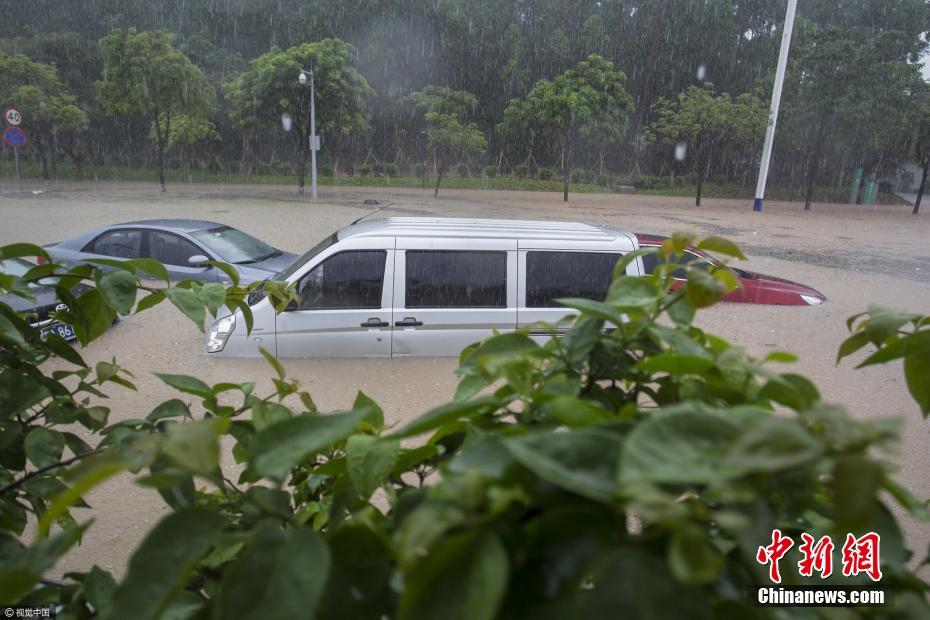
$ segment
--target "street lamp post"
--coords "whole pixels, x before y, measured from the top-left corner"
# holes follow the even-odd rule
[[[312,68],[308,70],[301,70],[299,76],[299,83],[306,86],[309,81],[310,97],[310,108],[309,113],[310,131],[309,144],[311,156],[311,200],[315,201],[317,198],[317,166],[316,161],[317,141],[315,127],[315,109],[314,74]]]

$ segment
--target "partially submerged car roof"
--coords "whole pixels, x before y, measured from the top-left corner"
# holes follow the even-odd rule
[[[628,241],[635,246],[637,238],[632,233],[609,227],[562,221],[490,219],[399,217],[363,221],[340,229],[336,234],[339,240],[355,236],[433,237],[454,238],[495,238],[534,239],[609,242],[617,239]]]

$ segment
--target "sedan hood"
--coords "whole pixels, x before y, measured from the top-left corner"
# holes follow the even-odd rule
[[[827,299],[822,293],[811,287],[786,279],[759,273],[745,271],[746,276],[741,275],[740,280],[743,288],[734,292],[742,297],[742,301],[758,303],[784,305],[819,305]]]
[[[284,252],[274,257],[253,263],[240,263],[235,266],[240,275],[240,284],[246,284],[253,281],[266,279],[282,270],[293,262],[297,257],[297,255],[289,252]]]

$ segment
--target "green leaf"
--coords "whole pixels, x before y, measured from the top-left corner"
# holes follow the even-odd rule
[[[850,455],[837,460],[834,465],[830,482],[833,501],[830,517],[834,520],[836,531],[853,532],[865,530],[874,516],[878,507],[879,499],[878,495],[884,476],[881,465],[877,462],[866,457]]]
[[[717,236],[709,236],[702,240],[696,247],[699,249],[726,255],[737,258],[741,260],[748,260],[747,258],[736,244],[725,238]]]
[[[264,620],[290,620],[294,618],[311,618],[316,616],[316,610],[329,576],[331,561],[330,551],[318,534],[306,527],[282,529],[272,524],[265,524],[257,529],[250,542],[235,562],[225,568],[217,606],[218,618],[232,620],[260,618]]]
[[[924,418],[930,416],[930,348],[921,352],[910,355],[904,358],[904,373],[908,389],[912,397],[917,403]],[[923,332],[929,334],[930,332]]]
[[[686,292],[687,298],[693,307],[697,309],[710,306],[718,302],[728,291],[727,285],[723,281],[704,271],[699,269],[690,269],[688,273]]]
[[[352,407],[353,411],[364,411],[365,415],[364,420],[370,424],[375,428],[379,430],[383,428],[384,424],[384,415],[382,410],[377,403],[361,391],[358,391]]]
[[[29,431],[25,438],[25,453],[30,462],[37,468],[47,467],[60,461],[65,444],[64,437],[60,432],[42,427],[36,427]]]
[[[688,355],[673,353],[655,355],[647,358],[635,366],[636,369],[645,372],[665,372],[671,374],[703,374],[714,367],[714,361],[706,357],[694,355]]]
[[[554,419],[571,428],[576,428],[592,426],[609,422],[615,419],[614,414],[588,401],[573,396],[561,395],[545,403],[545,408]]]
[[[49,256],[44,248],[33,244],[25,243],[15,243],[0,247],[0,260],[11,258],[28,258],[41,257],[48,260]]]
[[[329,578],[324,595],[316,614],[318,620],[344,620],[354,618],[380,618],[391,617],[396,605],[396,595],[391,587],[391,578],[396,570],[393,561],[393,555],[382,537],[366,527],[348,525],[339,528],[327,538],[332,558]]]
[[[227,263],[218,261],[208,261],[208,264],[215,267],[224,273],[230,280],[233,286],[238,286],[239,282],[239,274],[235,267]]]
[[[286,376],[283,366],[278,359],[263,347],[259,347],[259,351],[268,363],[276,372],[278,379],[284,380]]]
[[[130,558],[126,576],[114,595],[107,619],[120,620],[124,618],[134,618],[140,620],[152,620],[159,618],[185,586],[199,560],[209,552],[218,533],[225,524],[221,516],[205,509],[189,508],[170,514],[159,522],[148,534]]]
[[[667,565],[654,555],[641,548],[626,546],[611,552],[597,567],[591,576],[591,585],[580,592],[581,607],[575,613],[575,617],[591,620],[613,620],[622,618],[639,619],[660,619],[687,618],[691,620],[709,620],[714,617],[707,595],[697,586],[679,583],[672,574]]]
[[[178,399],[171,399],[160,404],[149,414],[145,418],[152,422],[173,417],[190,418],[191,414],[186,404],[182,401]]]
[[[88,573],[83,582],[84,593],[87,600],[101,616],[105,616],[108,612],[117,587],[116,582],[112,575],[108,572],[94,565]]]
[[[507,553],[494,533],[489,530],[471,530],[445,538],[430,549],[428,555],[415,565],[408,576],[398,604],[398,620],[494,620],[507,590],[509,573]]]
[[[815,385],[804,376],[792,373],[770,376],[770,379],[759,392],[759,399],[769,399],[798,411],[802,411],[811,407],[820,400],[820,395]]]
[[[228,424],[228,420],[220,418],[199,420],[194,422],[172,424],[168,427],[164,443],[164,451],[174,462],[195,474],[208,475],[216,471],[219,464],[220,449],[218,438]]]
[[[366,502],[375,490],[391,473],[400,451],[400,443],[396,440],[381,439],[368,435],[356,434],[348,438],[345,449],[347,462],[347,472],[355,488]]]
[[[671,572],[680,582],[689,584],[704,583],[709,583],[715,580],[719,575],[724,566],[724,557],[711,541],[708,534],[698,527],[693,525],[684,524],[674,528],[668,548],[668,559]]]
[[[505,439],[504,444],[515,460],[540,477],[568,491],[605,503],[611,503],[617,496],[617,473],[619,469],[619,458],[622,442],[617,435],[588,428],[566,432],[536,432]]]
[[[196,291],[196,296],[200,299],[211,315],[215,316],[220,308],[224,306],[226,295],[226,290],[221,284],[215,283],[206,283]]]
[[[250,447],[250,466],[258,476],[281,479],[290,468],[335,443],[345,439],[354,432],[355,427],[366,418],[364,410],[326,415],[300,415],[277,423],[256,434]]]
[[[663,292],[651,278],[624,276],[613,282],[609,289],[606,301],[611,306],[618,309],[646,307],[654,305],[663,296]]]
[[[685,294],[682,297],[668,306],[667,312],[670,318],[678,325],[687,327],[691,325],[695,316],[695,310]],[[673,295],[681,294],[681,292],[674,292]]]
[[[127,271],[111,271],[102,274],[97,279],[97,288],[109,306],[125,315],[130,313],[135,302],[137,287],[136,277]]]
[[[634,428],[623,444],[622,457],[621,481],[625,484],[632,485],[644,482],[679,484],[696,484],[713,482],[721,478],[719,461],[739,435],[740,429],[736,420],[724,415],[701,410],[694,405],[688,404],[670,408],[654,414]]]
[[[252,407],[251,412],[256,431],[261,431],[270,426],[278,422],[291,418],[293,415],[289,408],[281,404],[268,401],[256,401]]]
[[[139,270],[149,275],[162,280],[166,282],[166,284],[170,283],[168,273],[163,264],[156,260],[148,258],[135,258],[124,262],[135,267]]]
[[[178,288],[169,288],[164,291],[169,300],[180,310],[193,321],[200,331],[204,331],[205,314],[203,302],[197,296],[194,292],[188,289]]]
[[[9,542],[0,538],[0,550],[3,560],[0,564],[0,605],[7,606],[17,603],[33,589],[40,579],[44,577],[56,562],[61,557],[75,544],[80,541],[83,534],[92,522],[80,525],[68,527],[54,536],[36,541],[27,548],[22,548],[18,542]],[[0,537],[8,536],[7,532],[0,532]]]
[[[168,385],[180,391],[194,395],[205,399],[213,397],[212,389],[201,380],[191,376],[159,373],[153,373],[160,379]]]
[[[845,357],[854,353],[862,348],[870,342],[868,334],[864,331],[860,331],[853,334],[842,343],[839,348],[836,360],[837,364]]]
[[[728,450],[722,464],[728,473],[739,475],[750,473],[770,473],[798,466],[812,461],[820,455],[821,446],[806,428],[796,419],[788,419],[774,415],[770,415],[745,428]]]
[[[116,316],[116,311],[109,304],[105,302],[100,292],[96,289],[92,289],[81,294],[77,300],[77,308],[72,306],[71,313],[77,313],[79,320],[71,323],[74,327],[77,335],[82,344],[86,345],[104,333],[111,325]]]
[[[615,325],[620,326],[625,322],[623,315],[615,310],[609,305],[605,303],[587,299],[568,298],[554,300],[568,308],[576,309],[580,311],[584,314],[598,318]]]
[[[406,425],[390,436],[400,438],[414,436],[437,428],[447,423],[463,418],[470,418],[495,410],[499,404],[497,399],[491,395],[468,401],[454,401],[432,409]]]
[[[136,307],[135,313],[139,313],[152,307],[163,301],[166,297],[165,293],[161,291],[155,291],[140,299]]]

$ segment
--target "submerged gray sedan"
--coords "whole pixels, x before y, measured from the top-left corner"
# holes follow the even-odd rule
[[[152,258],[164,264],[172,280],[193,279],[228,284],[228,277],[214,266],[209,265],[209,260],[231,263],[239,273],[240,285],[266,279],[285,268],[296,258],[295,254],[280,250],[242,231],[224,224],[201,220],[179,219],[154,219],[129,222],[92,229],[68,240],[44,246],[53,260],[71,266],[99,258],[123,260],[137,258]]]

